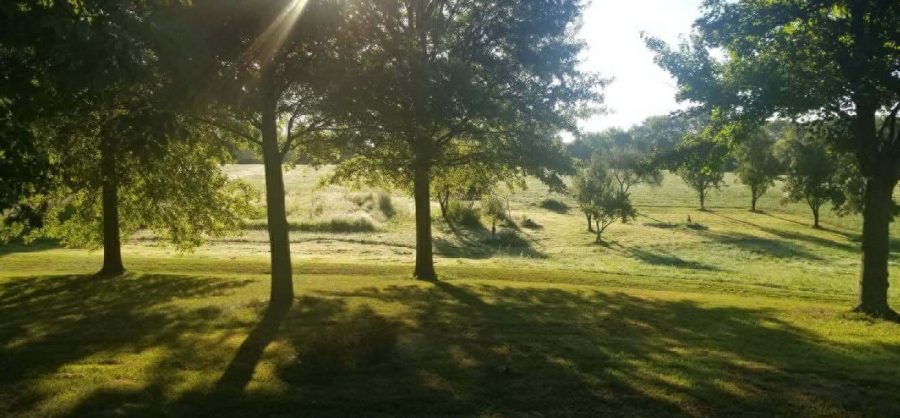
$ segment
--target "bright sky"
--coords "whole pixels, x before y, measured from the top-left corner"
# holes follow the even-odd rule
[[[644,44],[640,36],[641,30],[671,43],[679,41],[679,35],[688,33],[694,20],[698,17],[701,0],[594,0],[585,14],[581,37],[587,41],[589,48],[585,64],[586,69],[600,72],[603,76],[615,78],[605,91],[605,104],[609,113],[582,122],[582,128],[588,131],[596,131],[615,126],[625,128],[639,123],[648,116],[664,114],[681,107],[673,100],[676,89],[674,80],[653,62],[653,56]]]

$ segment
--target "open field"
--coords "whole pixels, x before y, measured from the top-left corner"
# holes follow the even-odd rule
[[[399,195],[380,197],[377,191],[315,186],[323,172],[300,166],[286,175],[298,299],[291,311],[263,314],[268,291],[268,257],[263,215],[252,221],[246,234],[212,242],[192,254],[177,254],[140,235],[123,250],[129,273],[125,278],[100,280],[89,276],[100,264],[101,253],[58,248],[50,243],[0,246],[0,416],[293,416],[297,415],[580,416],[900,416],[900,325],[869,320],[847,312],[854,300],[859,267],[858,218],[823,214],[824,229],[811,229],[809,211],[799,204],[779,205],[780,189],[773,190],[759,203],[763,213],[749,213],[746,188],[734,183],[709,198],[709,212],[697,211],[694,195],[675,177],[669,175],[661,188],[639,187],[633,199],[642,216],[627,225],[616,224],[605,233],[607,245],[595,245],[581,214],[568,198],[549,194],[537,183],[509,198],[512,225],[501,227],[501,239],[491,243],[487,227],[454,230],[436,220],[435,245],[441,283],[433,284],[410,280],[414,241],[411,200]],[[228,172],[261,187],[262,171],[260,166],[233,166]],[[898,277],[898,253],[892,254],[891,277]],[[894,306],[900,306],[897,279],[890,295]]]

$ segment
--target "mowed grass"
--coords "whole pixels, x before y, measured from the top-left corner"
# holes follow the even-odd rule
[[[763,213],[747,212],[743,187],[734,184],[712,197],[710,212],[696,211],[693,195],[673,176],[660,188],[640,187],[634,196],[642,218],[609,229],[607,245],[593,245],[582,216],[567,197],[550,194],[536,183],[509,198],[514,225],[503,227],[500,242],[491,242],[485,229],[454,230],[436,223],[439,283],[423,283],[410,279],[413,239],[410,201],[393,195],[390,217],[380,206],[377,192],[315,187],[321,172],[301,167],[287,175],[291,223],[325,226],[336,219],[369,219],[374,229],[336,232],[321,228],[296,228],[292,234],[297,298],[290,312],[265,312],[268,284],[267,246],[258,220],[244,235],[216,241],[190,254],[177,254],[140,235],[124,249],[128,276],[101,280],[89,275],[98,268],[101,253],[57,248],[51,243],[0,246],[0,416],[22,417],[169,416],[687,416],[900,416],[900,325],[870,320],[850,313],[859,269],[858,218],[825,216],[825,229],[813,230],[802,205],[780,206],[777,188],[762,203]],[[229,167],[231,174],[262,185],[258,166]],[[892,304],[900,307],[900,296],[892,289]]]

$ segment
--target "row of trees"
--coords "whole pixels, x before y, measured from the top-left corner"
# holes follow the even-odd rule
[[[578,68],[583,44],[575,38],[583,6],[582,1],[462,0],[252,0],[230,1],[14,0],[0,5],[0,118],[2,186],[0,202],[5,238],[51,236],[72,245],[103,244],[103,274],[122,274],[121,239],[136,229],[150,229],[186,249],[200,244],[203,238],[233,230],[252,208],[250,189],[223,176],[218,167],[235,148],[256,150],[264,161],[272,279],[271,302],[283,305],[293,301],[290,249],[284,197],[283,166],[300,161],[312,163],[338,162],[334,180],[386,184],[412,192],[416,209],[416,278],[436,280],[432,254],[430,201],[433,191],[447,194],[447,187],[432,182],[436,177],[451,185],[454,170],[476,169],[489,178],[519,178],[530,174],[556,186],[572,167],[558,133],[576,130],[576,120],[598,106],[605,80]]]
[[[850,155],[861,176],[862,196],[859,203],[863,214],[862,263],[857,311],[880,317],[899,317],[888,305],[888,262],[890,250],[889,225],[897,211],[893,196],[900,174],[900,130],[897,125],[897,115],[900,110],[900,62],[897,41],[900,37],[900,3],[892,0],[758,1],[752,0],[708,0],[703,3],[702,15],[694,24],[694,33],[675,49],[659,39],[648,37],[647,44],[655,53],[658,64],[676,78],[679,88],[678,98],[691,104],[693,108],[718,115],[723,121],[720,131],[739,130],[744,126],[758,126],[771,117],[781,117],[809,123],[828,122],[842,135],[822,135],[833,148]]]
[[[709,118],[692,118],[682,113],[668,116],[650,118],[643,123],[626,131],[615,128],[599,133],[585,135],[569,145],[570,150],[578,157],[584,167],[575,178],[573,191],[588,220],[588,230],[594,231],[593,222],[600,212],[594,198],[606,202],[605,212],[621,212],[621,220],[627,220],[630,209],[629,192],[633,186],[644,183],[656,186],[661,183],[663,170],[667,169],[679,175],[685,183],[696,192],[701,210],[705,209],[709,193],[724,186],[725,173],[732,170],[750,192],[750,211],[757,211],[757,202],[779,178],[784,180],[784,201],[807,203],[811,211],[814,227],[819,228],[820,208],[828,202],[840,215],[859,211],[862,192],[862,179],[849,154],[832,146],[828,136],[847,135],[832,123],[820,123],[810,126],[774,120],[759,128],[729,131],[730,137],[724,139]],[[607,178],[610,184],[608,188],[617,195],[617,199],[602,199],[606,192],[585,185],[607,183]],[[718,138],[708,136],[712,132],[719,134]],[[599,233],[606,227],[597,226]]]

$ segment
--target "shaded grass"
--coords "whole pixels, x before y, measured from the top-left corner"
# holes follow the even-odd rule
[[[114,280],[96,281],[76,276],[0,279],[0,340],[3,344],[0,411],[5,416],[218,416],[517,416],[536,413],[548,416],[847,416],[891,416],[900,413],[894,378],[900,373],[900,325],[870,322],[848,314],[834,304],[666,291],[494,281],[488,272],[475,276],[433,284],[365,276],[336,280],[328,274],[309,276],[296,286],[299,296],[291,310],[273,313],[264,309],[265,281],[170,275],[133,275]]]

